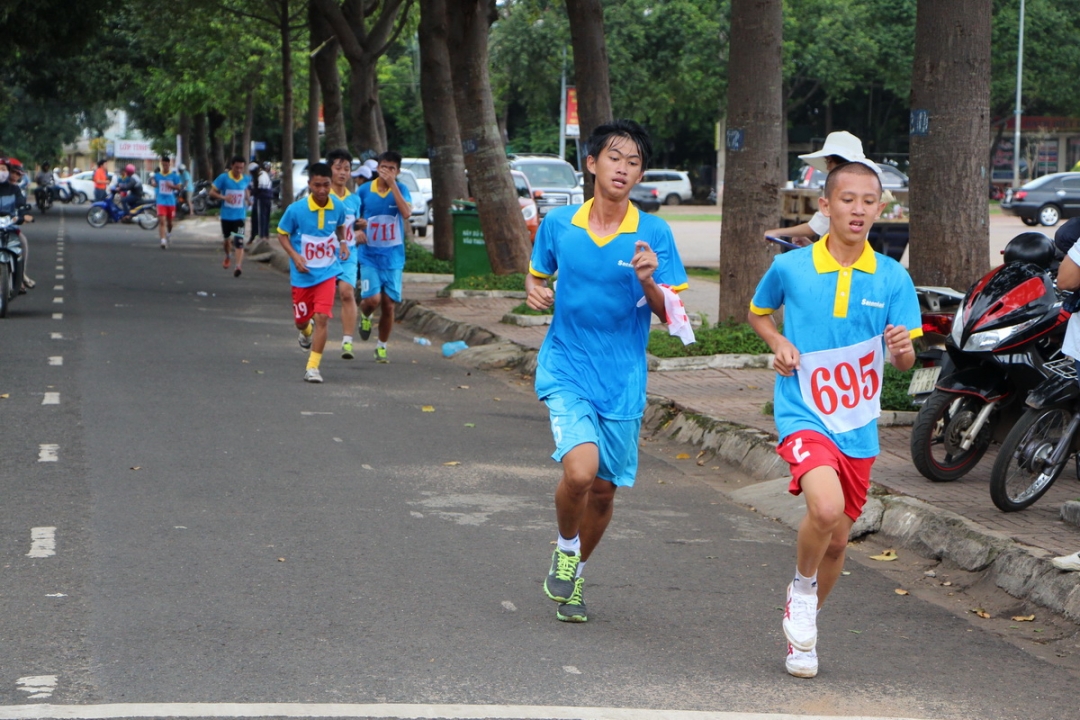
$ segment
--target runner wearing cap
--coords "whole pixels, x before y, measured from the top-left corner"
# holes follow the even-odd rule
[[[823,146],[819,151],[798,156],[799,158],[815,169],[827,174],[841,163],[859,161],[866,159],[860,139],[845,130],[828,134]],[[796,244],[803,245],[809,244],[808,236],[820,237],[829,231],[829,220],[819,209],[808,222],[785,228],[774,228],[765,232],[765,236],[792,237]],[[880,176],[880,170],[873,164],[873,168]]]
[[[885,359],[902,371],[914,365],[912,339],[922,334],[918,301],[909,275],[897,262],[872,250],[866,237],[885,206],[877,168],[866,158],[838,166],[829,173],[819,207],[829,221],[829,231],[814,245],[776,256],[756,288],[747,321],[775,354],[774,416],[780,441],[778,452],[791,466],[790,493],[804,495],[807,511],[798,531],[796,576],[788,587],[783,629],[788,641],[787,671],[797,677],[815,677],[818,668],[816,619],[818,610],[840,576],[851,528],[865,504],[872,464],[879,451],[877,424]],[[783,335],[771,315],[784,306]]]

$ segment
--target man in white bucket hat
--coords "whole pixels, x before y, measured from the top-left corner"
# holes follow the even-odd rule
[[[859,162],[873,169],[880,175],[880,169],[865,157],[860,139],[846,131],[837,131],[828,135],[822,148],[815,152],[798,156],[808,165],[826,174],[839,165],[848,162]],[[765,232],[765,236],[777,236],[795,238],[795,244],[805,245],[809,244],[808,236],[821,236],[828,232],[829,220],[818,210],[810,221],[791,227],[770,229]]]

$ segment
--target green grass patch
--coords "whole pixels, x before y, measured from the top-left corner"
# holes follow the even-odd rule
[[[684,214],[686,213],[664,213],[662,209],[657,214],[668,222],[721,222],[721,215],[717,213],[710,214],[706,213]]]
[[[887,362],[885,366],[884,381],[881,394],[881,406],[883,410],[896,411],[913,411],[918,409],[912,401],[912,396],[908,395],[907,390],[914,372],[915,368],[905,371],[900,371]]]
[[[516,273],[505,275],[499,275],[491,274],[479,276],[467,277],[457,279],[446,287],[445,290],[465,289],[472,290],[490,290],[525,291],[525,275],[521,273]]]
[[[510,313],[514,314],[536,316],[553,315],[553,306],[545,310],[535,310],[531,308],[524,302],[523,302],[511,309]]]
[[[406,259],[404,272],[417,273],[449,274],[453,273],[453,266],[450,261],[437,259],[432,253],[422,246],[412,241],[405,241],[405,253]]]
[[[704,356],[719,354],[766,354],[770,352],[768,347],[746,323],[732,323],[728,322],[695,329],[696,342],[689,345],[683,345],[679,338],[669,335],[665,329],[651,331],[647,351],[660,358]]]
[[[688,277],[695,277],[719,283],[720,273],[718,268],[714,268],[694,266],[685,267],[685,271]]]

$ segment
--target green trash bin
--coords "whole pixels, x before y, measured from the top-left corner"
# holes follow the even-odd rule
[[[478,214],[475,203],[461,201],[454,203],[451,210],[454,236],[454,273],[455,279],[491,274],[492,272]]]

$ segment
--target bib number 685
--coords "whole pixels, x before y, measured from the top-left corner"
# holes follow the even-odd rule
[[[880,377],[874,368],[875,352],[873,351],[858,359],[858,371],[849,362],[841,362],[831,369],[824,367],[815,368],[811,376],[811,391],[814,403],[819,411],[826,415],[831,415],[840,408],[853,409],[864,400],[871,400],[877,395],[881,385]]]

